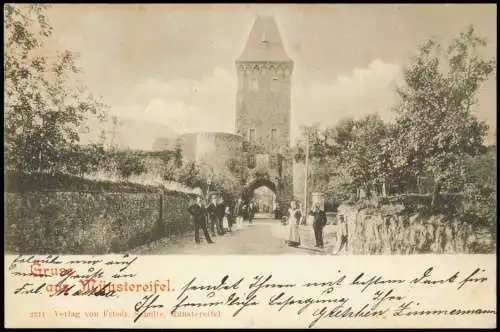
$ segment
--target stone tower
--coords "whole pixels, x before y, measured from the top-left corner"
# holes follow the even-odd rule
[[[280,35],[278,27],[273,17],[263,16],[257,16],[251,30],[245,47],[241,55],[236,61],[238,84],[236,103],[236,133],[244,138],[244,161],[250,170],[267,168],[269,176],[265,176],[271,181],[267,186],[274,190],[279,200],[290,200],[293,191],[292,184],[291,161],[282,153],[290,147],[291,115],[291,80],[294,64],[292,60],[287,54]],[[256,181],[261,185],[265,179],[258,179],[253,175],[247,185],[249,191],[254,189],[251,183]]]
[[[283,45],[276,22],[272,17],[264,17],[258,16],[249,35],[245,49],[236,62],[238,78],[236,121],[236,130],[238,134],[253,142],[259,143],[274,150],[281,146],[290,146],[291,78],[293,67],[293,62],[288,56]]]

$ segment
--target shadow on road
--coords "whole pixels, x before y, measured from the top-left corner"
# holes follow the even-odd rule
[[[240,255],[248,254],[253,255],[285,254],[312,255],[323,255],[327,254],[328,250],[324,250],[314,247],[314,235],[311,227],[301,226],[301,232],[302,244],[298,247],[291,247],[287,245],[287,227],[281,224],[279,220],[269,219],[259,219],[252,223],[244,222],[242,229],[234,229],[232,233],[212,237],[216,244],[208,245],[207,243],[195,244],[193,231],[177,236],[165,238],[129,251],[129,253],[136,254],[156,255],[175,254],[198,254],[219,255],[223,254]]]

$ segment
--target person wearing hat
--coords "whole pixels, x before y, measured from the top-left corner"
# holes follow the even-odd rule
[[[323,248],[324,247],[323,236],[323,229],[327,223],[327,219],[325,211],[321,209],[320,204],[321,203],[316,202],[311,210],[309,214],[314,217],[313,218],[313,228],[315,236],[316,243],[315,247],[319,248]]]
[[[280,219],[279,210],[279,206],[278,202],[275,201],[273,204],[273,209],[274,217],[276,220]]]
[[[343,251],[347,252],[348,238],[348,229],[344,214],[340,214],[338,215],[339,225],[338,223],[340,239],[338,247],[336,254],[340,254]]]
[[[218,223],[217,218],[218,220],[217,213],[217,198],[214,194],[211,198],[211,201],[207,208],[208,218],[208,222],[211,234],[214,238],[216,235],[216,228],[219,234],[220,234]]]
[[[208,231],[207,226],[206,220],[207,216],[206,210],[202,204],[202,200],[201,196],[196,196],[196,202],[189,207],[188,211],[191,215],[195,230],[195,242],[200,243],[199,233],[200,227],[204,234],[206,241],[211,244],[214,243],[211,239]]]
[[[223,197],[219,197],[216,207],[216,215],[217,223],[216,225],[217,231],[219,235],[223,235],[225,232],[224,226],[223,225],[223,221],[225,216],[226,208]]]
[[[248,219],[249,223],[253,223],[254,217],[257,209],[256,208],[255,203],[251,200],[248,206]]]

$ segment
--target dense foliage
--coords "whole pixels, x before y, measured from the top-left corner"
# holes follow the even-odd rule
[[[486,45],[485,41],[477,36],[471,26],[467,31],[461,33],[459,37],[453,40],[444,53],[438,43],[432,39],[423,45],[413,63],[405,72],[405,86],[399,89],[400,104],[397,110],[396,137],[393,151],[397,167],[411,170],[418,175],[426,173],[431,174],[435,183],[433,204],[446,181],[464,169],[464,161],[470,156],[474,156],[485,152],[484,139],[489,127],[483,122],[478,120],[473,113],[473,107],[477,102],[477,94],[482,83],[486,81],[495,68],[494,60],[484,60],[478,54],[478,48]]]
[[[83,85],[73,83],[78,79],[78,74],[81,70],[77,65],[77,55],[66,50],[57,54],[47,54],[40,52],[45,42],[52,32],[52,28],[48,24],[44,5],[21,5],[5,4],[4,9],[4,103],[4,144],[6,169],[21,170],[27,173],[41,172],[46,173],[68,172],[81,173],[80,166],[66,162],[83,153],[79,144],[79,133],[89,115],[104,119],[105,105],[91,95]],[[90,156],[89,161],[94,159]]]
[[[375,114],[356,119],[343,119],[335,127],[321,128],[317,125],[303,128],[303,141],[296,147],[295,156],[296,161],[305,160],[305,139],[309,139],[310,157],[318,163],[311,163],[310,172],[314,189],[326,192],[336,200],[345,199],[356,194],[359,189],[364,189],[368,197],[415,192],[423,177],[431,178],[433,184],[431,205],[437,207],[441,193],[459,193],[465,195],[459,217],[464,220],[474,220],[493,224],[496,213],[496,146],[488,148],[483,142],[489,127],[474,115],[474,107],[477,102],[477,95],[482,83],[489,79],[495,68],[494,60],[483,59],[479,54],[487,42],[477,36],[471,26],[444,48],[436,40],[430,40],[420,47],[417,54],[404,72],[404,84],[398,88],[399,102],[394,110],[396,117],[394,123],[386,123]],[[328,176],[323,173],[325,168],[329,169]],[[314,177],[322,178],[315,184]]]

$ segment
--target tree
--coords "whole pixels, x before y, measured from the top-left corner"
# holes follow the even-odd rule
[[[116,137],[119,132],[119,128],[122,124],[122,123],[117,116],[112,116],[111,119],[112,129],[109,131],[111,135],[110,139],[109,144],[110,149],[114,150],[118,149],[118,141],[115,139],[118,137]]]
[[[488,128],[484,122],[478,120],[472,112],[477,100],[477,92],[482,83],[486,81],[495,68],[494,60],[485,60],[478,53],[478,48],[486,46],[486,41],[476,35],[472,26],[451,42],[446,52],[442,52],[442,47],[434,40],[430,40],[420,47],[419,53],[404,73],[405,85],[397,90],[401,100],[396,110],[397,114],[396,135],[397,141],[394,145],[396,167],[410,169],[416,176],[427,173],[432,174],[435,183],[433,193],[432,206],[436,205],[442,187],[446,180],[463,169],[463,162],[467,156],[473,156],[484,151],[483,141]]]
[[[241,161],[240,159],[231,158],[227,160],[226,166],[229,171],[234,178],[236,179],[240,186],[242,186],[246,184],[249,179],[250,176],[250,172]]]
[[[390,177],[391,171],[389,140],[391,136],[391,128],[383,122],[381,118],[376,114],[366,116],[358,120],[349,119],[340,122],[331,132],[333,136],[333,144],[330,149],[337,160],[339,177],[350,179],[352,185],[358,188],[364,188],[369,197],[374,191],[382,191],[382,186],[377,190],[377,185],[382,185]]]
[[[94,98],[84,87],[69,83],[82,70],[76,66],[76,54],[68,51],[60,52],[53,57],[40,52],[45,40],[51,35],[52,29],[47,20],[45,4],[22,5],[6,4],[4,8],[4,39],[5,43],[4,54],[4,120],[5,156],[6,168],[29,173],[37,172],[52,173],[61,172],[68,168],[66,164],[69,155],[73,155],[79,151],[79,136],[78,131],[87,116],[92,115],[104,120],[105,105]]]
[[[201,189],[206,190],[207,180],[202,174],[201,170],[199,166],[196,162],[190,161],[183,164],[182,167],[178,168],[175,173],[174,178],[175,181],[183,184],[189,187],[195,188],[196,187],[203,188]]]
[[[337,204],[350,198],[356,191],[358,189],[352,178],[349,174],[349,171],[345,163],[340,162],[342,161],[341,155],[343,151],[347,150],[355,139],[354,133],[355,123],[355,119],[341,119],[336,126],[325,129],[325,143],[328,147],[328,153],[326,163],[322,168],[328,170],[328,178],[327,191],[331,199]]]
[[[225,193],[227,197],[235,197],[240,191],[242,186],[238,178],[228,169],[219,169],[214,175],[212,181],[213,182],[212,187],[215,190]]]
[[[174,163],[177,168],[181,167],[183,163],[183,153],[182,146],[180,142],[177,142],[174,148],[173,154],[174,158]]]
[[[125,153],[120,153],[116,154],[117,159],[116,162],[116,168],[119,175],[123,180],[127,180],[130,176],[135,175],[140,175],[146,172],[147,170],[145,166],[140,157],[129,152]]]
[[[332,144],[332,132],[331,128],[322,129],[318,123],[316,123],[310,126],[301,126],[302,138],[295,147],[293,152],[295,161],[299,162],[305,160],[306,139],[309,139],[309,157],[312,159],[316,159],[320,161],[325,161],[334,154],[334,148]]]
[[[342,167],[336,167],[332,169],[336,170],[330,174],[328,180],[327,190],[329,198],[336,204],[339,204],[345,201],[355,197],[356,192],[358,188],[354,184],[354,183],[349,175]]]
[[[348,198],[356,188],[364,188],[369,195],[375,190],[385,193],[385,184],[394,172],[394,168],[391,162],[391,139],[393,131],[391,127],[383,122],[379,115],[373,114],[358,120],[352,119],[343,119],[334,127],[320,128],[319,124],[302,127],[303,139],[295,148],[295,161],[305,161],[305,139],[309,138],[309,147],[311,190],[327,191],[337,199],[342,200]]]
[[[165,150],[161,151],[160,155],[160,159],[162,160],[163,165],[163,169],[162,171],[164,180],[174,180],[177,171],[182,168],[183,164],[183,156],[181,144],[177,142],[173,150]]]

